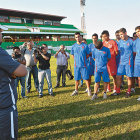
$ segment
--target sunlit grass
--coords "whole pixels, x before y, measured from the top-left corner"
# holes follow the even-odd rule
[[[45,79],[44,92],[44,98],[38,98],[38,94],[35,90],[34,85],[32,79],[32,86],[31,93],[28,95],[29,99],[22,99],[18,100],[19,124],[19,139],[24,140],[28,139],[45,140],[51,139],[52,140],[60,139],[67,140],[102,140],[100,139],[108,140],[106,139],[113,140],[140,140],[140,103],[136,100],[139,95],[140,90],[138,88],[135,94],[130,98],[125,98],[125,91],[124,89],[121,96],[115,97],[108,96],[107,100],[102,100],[102,90],[103,88],[101,84],[101,91],[99,97],[96,101],[91,101],[85,92],[86,86],[79,89],[79,95],[74,97],[70,96],[74,89],[74,80],[67,80],[67,87],[63,88],[61,87],[57,89],[53,89],[54,93],[57,96],[53,97],[48,95],[46,80]],[[51,58],[51,64],[52,80],[53,88],[56,84],[56,61],[54,57]],[[92,78],[92,94],[93,90],[94,78]],[[73,68],[73,61],[71,58],[72,70]]]

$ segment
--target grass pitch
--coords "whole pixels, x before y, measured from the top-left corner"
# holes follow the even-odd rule
[[[48,93],[47,88],[47,83],[45,79],[44,88],[44,98],[38,98],[38,94],[35,90],[34,85],[32,79],[32,86],[31,93],[27,95],[30,98],[26,99],[20,99],[17,103],[19,115],[19,139],[22,140],[140,140],[140,103],[136,100],[140,94],[140,90],[137,88],[135,94],[130,98],[125,98],[126,86],[125,88],[120,96],[114,97],[109,96],[112,93],[108,93],[108,97],[105,101],[102,98],[102,94],[103,86],[101,86],[99,97],[96,101],[91,101],[89,97],[84,92],[86,88],[85,83],[82,88],[79,89],[79,95],[72,97],[70,96],[74,89],[75,80],[67,80],[67,86],[62,88],[53,89],[55,97],[51,97]],[[56,84],[56,60],[52,55],[51,62],[52,82],[53,88]],[[94,77],[92,77],[92,94],[93,92]],[[71,58],[72,71],[73,69],[73,59]]]

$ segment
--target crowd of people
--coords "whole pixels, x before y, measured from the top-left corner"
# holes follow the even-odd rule
[[[39,94],[39,98],[43,97],[43,92],[44,78],[46,78],[48,86],[48,93],[52,96],[54,96],[53,91],[51,79],[51,75],[50,64],[51,55],[52,54],[48,53],[48,48],[47,44],[43,44],[42,46],[38,48],[34,48],[34,42],[32,41],[29,42],[26,42],[22,45],[18,47],[14,47],[13,49],[12,58],[16,61],[20,63],[25,65],[27,70],[27,75],[23,77],[18,77],[14,80],[16,81],[16,86],[19,87],[18,83],[19,83],[20,80],[21,88],[21,94],[22,98],[27,98],[27,96],[25,96],[25,92],[26,94],[30,93],[31,89],[31,75],[33,75],[34,83],[36,90]],[[55,88],[58,88],[60,85],[60,80],[62,74],[62,87],[65,87],[66,85],[66,74],[68,62],[67,60],[70,58],[69,53],[65,51],[65,46],[63,45],[61,45],[59,50],[58,50],[54,56],[57,60],[57,82]],[[37,66],[37,62],[39,62],[38,68]],[[26,79],[26,83],[25,85],[25,81]],[[26,84],[26,88],[25,86]]]
[[[126,98],[130,97],[132,92],[134,93],[136,83],[140,88],[140,26],[137,26],[133,35],[133,38],[128,36],[125,28],[122,28],[115,32],[116,40],[111,40],[109,33],[106,29],[101,34],[101,41],[98,40],[98,34],[94,33],[92,36],[92,44],[87,45],[86,39],[83,39],[82,35],[78,32],[75,33],[75,37],[76,43],[72,46],[71,50],[71,54],[74,60],[74,69],[75,89],[71,96],[78,95],[78,88],[83,85],[83,80],[85,80],[87,88],[85,92],[87,92],[88,96],[92,96],[91,100],[96,100],[99,91],[101,78],[103,79],[104,85],[103,99],[107,99],[107,92],[112,92],[111,96],[116,96],[120,95],[124,77],[126,74],[128,88],[126,92]],[[50,64],[51,55],[48,51],[48,47],[47,44],[43,44],[40,48],[33,49],[34,44],[33,41],[25,42],[25,43],[19,47],[14,47],[13,50],[12,57],[8,55],[6,51],[0,48],[0,107],[0,139],[17,139],[17,106],[16,108],[17,94],[16,87],[18,87],[19,80],[21,85],[21,94],[22,98],[28,98],[25,94],[31,93],[31,75],[33,75],[34,83],[36,90],[39,94],[39,98],[43,97],[44,78],[46,78],[48,86],[48,93],[52,96],[54,96],[51,79],[51,75]],[[62,87],[66,87],[66,75],[68,60],[70,57],[69,53],[65,52],[65,46],[61,45],[59,49],[54,56],[57,60],[57,80],[55,88],[60,87],[60,79],[62,74]],[[94,76],[94,92],[92,95],[91,82],[91,77]],[[113,80],[113,89],[111,89],[110,84],[110,76]],[[2,44],[2,30],[0,30],[0,41]],[[140,97],[136,100],[140,101]],[[78,83],[81,79],[81,84]],[[37,68],[37,61],[39,64]]]
[[[75,33],[75,36],[76,42],[72,47],[71,51],[71,55],[73,55],[74,59],[74,71],[75,85],[75,89],[71,96],[73,96],[78,94],[79,79],[80,81],[85,80],[87,88],[86,92],[88,93],[88,96],[92,96],[91,100],[94,100],[99,97],[97,95],[99,90],[101,78],[102,77],[104,84],[104,89],[103,98],[106,99],[107,97],[107,92],[111,92],[112,91],[112,96],[116,96],[120,95],[121,91],[122,85],[124,82],[124,75],[126,75],[128,87],[128,89],[126,92],[126,96],[127,98],[131,96],[135,91],[135,85],[140,85],[140,47],[139,49],[140,41],[140,26],[135,27],[135,33],[134,33],[132,38],[127,35],[127,31],[124,27],[120,29],[115,32],[116,38],[116,40],[111,40],[109,36],[109,31],[105,30],[101,33],[101,37],[102,41],[98,41],[98,34],[94,33],[92,36],[93,43],[87,45],[86,41],[84,40],[80,34],[81,33]],[[94,87],[94,94],[92,95],[90,86],[91,82],[91,76],[94,75],[95,84]],[[110,88],[110,77],[112,77],[114,86],[113,89]],[[140,97],[136,100],[140,101]],[[82,85],[82,81],[81,83],[80,87]]]
[[[126,93],[126,97],[130,97],[131,93],[135,93],[135,85],[139,85],[139,76],[140,78],[139,71],[139,48],[137,47],[139,44],[139,37],[140,37],[139,33],[140,27],[138,26],[135,30],[133,37],[129,37],[125,28],[120,29],[115,32],[116,40],[110,39],[109,31],[105,30],[101,33],[101,41],[98,40],[98,34],[94,33],[92,36],[92,43],[88,45],[86,41],[79,32],[75,33],[75,37],[76,43],[72,46],[71,50],[71,54],[74,60],[74,69],[75,89],[71,96],[78,95],[78,88],[83,85],[83,81],[84,79],[87,87],[86,91],[90,97],[91,95],[93,101],[98,97],[97,95],[99,91],[101,78],[102,77],[104,84],[104,91],[103,98],[106,99],[107,97],[107,92],[112,92],[112,96],[120,95],[120,90],[124,82],[124,74],[127,78],[128,89]],[[25,43],[19,47],[14,47],[12,57],[17,61],[22,64],[26,65],[27,73],[26,77],[18,77],[15,79],[17,88],[19,80],[21,84],[21,96],[24,98],[28,98],[25,95],[25,90],[27,94],[30,93],[31,87],[31,74],[33,74],[34,82],[36,90],[39,94],[39,98],[43,97],[43,92],[44,78],[46,78],[48,86],[48,93],[52,96],[54,96],[53,91],[51,79],[51,75],[50,64],[51,54],[47,52],[48,48],[46,44],[43,44],[40,48],[34,49],[34,43],[31,41]],[[69,53],[65,51],[65,46],[61,45],[59,49],[54,56],[57,60],[57,80],[55,88],[60,87],[60,79],[62,74],[62,87],[66,87],[66,75],[68,60],[70,57]],[[93,96],[92,96],[91,82],[91,77],[94,76],[95,85],[94,86],[94,92]],[[114,79],[113,80],[113,89],[111,89],[110,84],[110,78]],[[26,91],[25,88],[25,78],[26,80]],[[39,62],[39,65],[37,69],[37,62]],[[81,85],[79,82],[81,79]],[[140,98],[137,99],[140,100]]]

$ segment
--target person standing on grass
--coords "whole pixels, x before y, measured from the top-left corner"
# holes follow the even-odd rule
[[[73,55],[74,59],[74,72],[75,86],[75,90],[72,94],[72,96],[76,95],[78,94],[78,90],[79,80],[81,79],[81,75],[84,81],[85,79],[87,87],[88,91],[88,96],[91,96],[91,93],[89,83],[89,72],[87,67],[88,61],[87,63],[87,58],[88,58],[90,53],[89,50],[88,46],[84,43],[82,42],[82,38],[80,33],[78,32],[76,32],[75,35],[76,42],[72,47],[71,51],[71,55]]]
[[[18,62],[12,59],[12,58],[5,50],[0,47],[0,140],[17,140],[18,136],[18,116],[16,103],[17,101],[17,92],[15,84],[15,79],[18,75],[18,77],[22,77],[26,75],[27,73],[26,67]],[[2,42],[2,33],[1,35],[2,30],[0,30],[0,45]]]
[[[82,76],[80,82],[81,80],[79,87],[79,88],[83,86],[83,81]],[[83,38],[82,41],[83,43],[87,44],[87,43],[86,39],[81,36]],[[87,90],[86,91],[87,93]]]
[[[93,95],[91,100],[96,100],[94,99],[98,98],[97,94],[101,78],[102,76],[104,83],[104,90],[103,99],[106,99],[107,97],[107,93],[106,95],[107,90],[107,86],[110,81],[110,80],[107,68],[107,64],[108,62],[111,58],[110,50],[108,48],[104,47],[102,41],[98,41],[95,45],[95,49],[93,49],[92,53],[92,57],[95,61],[95,71],[94,76],[95,80],[94,91],[94,95]]]
[[[95,63],[92,57],[92,51],[94,50],[95,46],[96,42],[97,44],[98,39],[98,35],[96,33],[92,35],[92,40],[93,42],[92,43],[88,45],[90,53],[90,55],[88,59],[89,65],[89,83],[91,86],[91,76],[94,76]]]
[[[25,60],[24,56],[21,55],[20,48],[18,47],[14,47],[13,49],[12,58],[16,61],[24,65],[26,64],[26,60]],[[27,98],[27,96],[25,96],[25,76],[23,77],[16,77],[15,82],[16,87],[18,87],[18,84],[20,80],[21,88],[21,94],[22,98]]]
[[[68,61],[66,60],[70,58],[69,55],[69,53],[67,52],[65,52],[65,46],[63,45],[61,45],[59,50],[58,51],[54,56],[56,59],[57,57],[57,83],[55,87],[56,88],[58,88],[60,85],[60,78],[62,74],[62,87],[65,87],[66,85],[66,73]]]
[[[112,41],[109,37],[109,32],[106,30],[105,29],[102,33],[102,37],[104,38],[103,46],[108,48],[110,49],[111,57],[111,58],[107,65],[109,75],[112,76],[113,80],[114,88],[112,95],[116,94],[116,84],[117,84],[116,80],[117,68],[116,61],[116,57],[118,54],[118,48],[117,44],[113,39]],[[108,91],[110,92],[111,91],[110,84],[109,82],[107,90]]]
[[[122,80],[122,75],[126,75],[127,77],[128,85],[128,89],[126,93],[126,97],[130,97],[131,94],[132,80],[134,69],[132,68],[134,68],[133,51],[133,43],[132,39],[129,38],[127,34],[127,32],[125,28],[121,28],[119,31],[119,36],[120,34],[121,40],[119,42],[119,47],[118,47],[120,51],[120,62],[118,66],[117,73],[117,84],[116,95],[119,95],[120,93],[120,88]]]
[[[26,67],[28,72],[26,78],[26,87],[27,93],[30,93],[31,87],[31,74],[33,74],[34,81],[35,85],[36,91],[38,91],[38,83],[39,85],[38,80],[38,69],[36,63],[35,64],[33,55],[34,51],[33,47],[34,45],[33,41],[29,42],[26,42],[22,45],[20,47],[22,55],[25,57],[26,63]],[[26,47],[27,44],[27,49]]]
[[[138,77],[138,84],[140,89],[140,26],[137,26],[135,29],[136,33],[138,37],[134,42],[134,47],[133,51],[135,56],[135,60],[134,71],[134,77]],[[140,101],[140,97],[136,100]]]
[[[34,53],[34,60],[36,64],[39,60],[39,69],[38,73],[39,85],[39,98],[43,97],[43,90],[44,80],[45,76],[48,84],[48,93],[52,96],[53,96],[53,92],[51,78],[50,62],[51,54],[47,52],[48,50],[48,46],[45,44],[43,44],[41,48],[41,52],[39,49],[38,52],[39,54],[36,56]]]

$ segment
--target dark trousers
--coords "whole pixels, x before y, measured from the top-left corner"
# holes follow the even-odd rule
[[[65,65],[59,66],[61,65],[57,65],[57,85],[60,85],[60,78],[62,74],[62,85],[65,85],[66,77],[66,73],[67,67]]]
[[[12,109],[12,106],[11,108],[0,110],[0,140],[17,140],[18,132],[18,115],[17,110]]]

